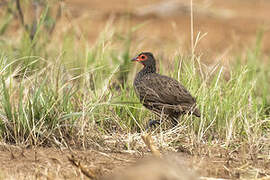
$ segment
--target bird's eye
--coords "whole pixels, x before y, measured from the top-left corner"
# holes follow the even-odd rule
[[[143,55],[141,57],[142,61],[143,60],[147,57]]]

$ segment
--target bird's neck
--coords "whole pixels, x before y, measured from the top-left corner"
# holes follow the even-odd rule
[[[135,87],[139,85],[141,80],[145,75],[153,73],[156,73],[156,67],[154,66],[144,66],[144,68],[138,73],[137,74],[134,81],[134,85]]]
[[[156,68],[153,64],[152,66],[144,66],[144,68],[138,73],[143,76],[144,75],[151,73],[156,73]]]

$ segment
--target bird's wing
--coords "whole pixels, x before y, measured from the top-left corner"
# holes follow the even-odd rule
[[[169,77],[156,74],[152,73],[154,74],[149,74],[144,76],[141,81],[139,85],[137,86],[136,90],[140,97],[140,100],[143,101],[175,105],[187,104],[194,105],[196,101],[190,94],[183,85],[182,85],[176,80]]]

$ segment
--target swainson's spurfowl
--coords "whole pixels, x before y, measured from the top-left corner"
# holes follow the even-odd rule
[[[196,101],[186,89],[183,85],[176,80],[170,77],[158,74],[156,71],[156,62],[154,57],[152,53],[148,52],[143,52],[139,54],[139,55],[132,59],[132,61],[136,61],[140,63],[144,66],[142,70],[138,72],[134,80],[134,84],[135,91],[141,102],[146,108],[154,112],[160,116],[163,114],[163,117],[169,118],[174,125],[178,124],[178,119],[180,115],[187,114],[192,114],[200,118],[200,112],[196,105]],[[150,122],[150,126],[159,122],[158,121]]]

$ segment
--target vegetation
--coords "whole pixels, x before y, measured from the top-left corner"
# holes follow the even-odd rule
[[[142,107],[134,93],[132,82],[136,70],[129,60],[139,52],[134,52],[132,47],[138,46],[139,42],[133,41],[133,32],[144,25],[139,25],[130,29],[125,33],[121,32],[109,22],[95,44],[90,44],[83,38],[78,38],[78,32],[74,29],[66,31],[60,29],[54,30],[60,15],[53,16],[53,10],[49,3],[42,5],[42,13],[28,25],[21,21],[20,30],[16,37],[10,35],[9,31],[16,21],[16,16],[20,16],[15,1],[10,1],[0,20],[0,78],[0,138],[2,142],[35,146],[49,146],[53,145],[68,146],[74,141],[78,144],[84,145],[90,142],[93,134],[103,135],[133,133],[143,131],[147,121],[154,117],[152,113]],[[263,33],[259,32],[255,47],[246,51],[244,56],[235,56],[235,60],[227,67],[220,63],[210,66],[204,64],[196,53],[189,56],[184,56],[179,52],[169,61],[175,67],[167,70],[161,60],[159,66],[163,73],[180,80],[197,99],[202,116],[201,118],[191,117],[187,115],[181,118],[179,125],[174,130],[179,129],[182,136],[188,136],[198,143],[213,143],[217,141],[226,147],[240,146],[244,144],[258,151],[263,151],[269,149],[269,143],[265,143],[265,139],[269,139],[269,116],[270,98],[269,91],[270,67],[263,62],[260,46]],[[171,133],[176,132],[165,127],[157,133],[175,137],[167,144],[172,146],[177,144],[179,135]],[[28,6],[27,2],[20,6]],[[61,36],[55,34],[61,31]],[[157,59],[161,59],[157,53]]]

